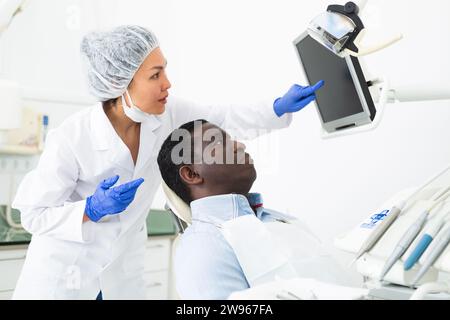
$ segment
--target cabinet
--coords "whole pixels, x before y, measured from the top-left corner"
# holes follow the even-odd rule
[[[0,250],[0,300],[4,300],[11,299],[15,286],[20,274],[23,264],[25,260],[26,252],[26,248],[25,247],[21,248]]]
[[[149,237],[146,244],[145,265],[145,272],[144,277],[146,288],[146,299],[160,299],[162,300],[169,299],[169,277],[171,270],[171,245],[172,241],[171,237]]]
[[[169,298],[171,254],[172,237],[168,236],[152,236],[147,239],[145,255],[145,268],[144,279],[146,287],[146,299],[159,299],[164,300]],[[1,248],[0,253],[0,300],[6,300],[11,298],[17,281],[19,277],[26,255],[26,247],[20,248]]]

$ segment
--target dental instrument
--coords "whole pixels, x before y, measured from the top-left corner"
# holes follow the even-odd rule
[[[414,240],[422,229],[431,211],[440,203],[442,208],[443,201],[448,197],[448,195],[440,200],[439,200],[450,188],[449,186],[447,188],[434,194],[431,200],[435,202],[428,209],[424,210],[417,220],[407,230],[403,235],[393,251],[386,262],[384,266],[380,275],[380,281],[382,281],[386,275],[398,259],[403,255]]]
[[[402,201],[392,207],[389,211],[391,213],[387,217],[382,220],[378,226],[369,236],[363,244],[353,260],[350,265],[351,265],[365,253],[371,249],[395,220],[399,215],[401,211],[405,205],[407,201]]]
[[[383,219],[362,245],[356,256],[350,264],[351,265],[360,257],[371,249],[396,219],[400,214],[406,203],[412,199],[420,192],[441,176],[443,174],[450,169],[450,167],[446,167],[443,171],[440,172],[429,180],[423,185],[410,195],[407,199],[396,204],[391,208],[390,213],[387,217]]]
[[[398,243],[388,259],[385,264],[380,275],[380,281],[382,281],[386,275],[398,259],[402,256],[413,241],[416,237],[424,225],[427,219],[429,212],[428,210],[425,210],[419,217],[414,224],[410,226],[404,234],[401,239]]]
[[[433,220],[428,227],[420,240],[414,249],[404,263],[404,270],[410,270],[414,265],[420,258],[441,229],[445,223],[446,216],[450,213],[449,211],[437,217],[434,222]]]
[[[447,227],[442,233],[437,240],[438,241],[436,245],[430,253],[412,282],[411,286],[415,286],[428,270],[434,263],[439,257],[448,245],[450,241],[450,227]]]

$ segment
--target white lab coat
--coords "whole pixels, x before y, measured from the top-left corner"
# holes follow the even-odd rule
[[[161,144],[173,129],[188,121],[201,118],[206,119],[226,129],[275,129],[286,127],[291,123],[292,115],[286,115],[278,119],[272,108],[272,100],[266,103],[236,107],[205,106],[201,107],[188,102],[170,97],[164,115],[154,116],[141,124],[139,155],[135,167],[128,149],[117,134],[106,116],[100,103],[77,113],[67,119],[57,128],[50,131],[47,138],[45,149],[36,168],[24,177],[12,206],[20,210],[23,227],[33,235],[22,271],[13,296],[14,299],[94,299],[101,289],[104,299],[145,299],[143,274],[144,270],[144,254],[147,231],[145,221],[161,179],[156,159]],[[90,221],[82,223],[86,198],[94,193],[97,186],[102,180],[116,174],[120,175],[119,184],[141,177],[146,180],[138,190],[134,200],[125,211],[117,215],[106,216],[96,223]],[[236,130],[237,135],[241,138],[251,138],[262,132]]]

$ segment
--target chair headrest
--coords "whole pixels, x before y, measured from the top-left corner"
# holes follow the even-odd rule
[[[162,180],[161,184],[167,200],[168,205],[174,214],[183,221],[187,223],[187,224],[191,224],[192,220],[192,216],[190,206],[183,201],[179,196],[175,194],[175,192],[168,187],[166,183]]]

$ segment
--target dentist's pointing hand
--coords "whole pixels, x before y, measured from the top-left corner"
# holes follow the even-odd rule
[[[133,201],[138,188],[144,181],[144,179],[140,178],[118,186],[112,187],[118,180],[120,176],[116,175],[102,181],[98,186],[94,194],[86,199],[86,203],[85,212],[89,219],[96,222],[106,215],[119,213],[125,210],[132,201]]]
[[[320,88],[324,85],[324,81],[322,79],[313,86],[308,86],[304,87],[296,84],[294,84],[284,96],[279,98],[274,101],[274,110],[278,117],[281,117],[283,114],[288,113],[296,112],[302,109],[316,98],[315,93]]]

